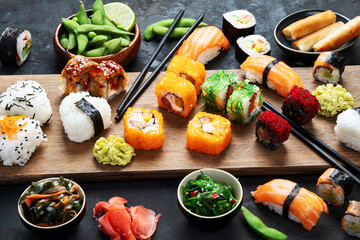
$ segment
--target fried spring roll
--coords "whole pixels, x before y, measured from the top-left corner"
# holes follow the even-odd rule
[[[360,34],[360,16],[357,16],[348,22],[346,24],[336,31],[327,36],[315,44],[314,43],[313,49],[315,52],[319,52],[333,50],[338,48],[348,41],[354,38],[358,35]]]
[[[336,20],[336,16],[331,10],[327,10],[327,11],[316,14],[300,20],[293,23],[288,26],[282,30],[282,32],[287,40],[294,40],[301,37],[316,31],[329,25],[335,22]]]
[[[304,51],[312,51],[313,45],[331,33],[337,30],[343,26],[344,24],[343,22],[339,21],[317,31],[301,38],[291,43],[292,47],[297,50]]]

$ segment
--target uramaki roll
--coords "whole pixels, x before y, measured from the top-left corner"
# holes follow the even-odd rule
[[[195,87],[188,81],[171,72],[167,72],[164,77],[160,79],[155,88],[155,93],[159,106],[168,110],[169,111],[184,117],[186,117],[195,106],[196,105],[197,97]]]
[[[287,40],[294,40],[301,37],[316,31],[329,25],[335,22],[336,20],[336,16],[331,10],[327,10],[327,11],[316,14],[313,15],[295,22],[291,24],[282,30],[282,32]]]
[[[348,22],[342,27],[336,31],[327,36],[315,44],[314,44],[313,48],[315,52],[320,52],[325,51],[334,50],[338,48],[348,41],[354,38],[358,35],[360,34],[360,16],[357,16]]]
[[[297,50],[304,51],[312,51],[313,45],[322,39],[326,37],[326,36],[342,27],[344,24],[343,22],[339,21],[317,31],[301,38],[291,43],[292,47]]]

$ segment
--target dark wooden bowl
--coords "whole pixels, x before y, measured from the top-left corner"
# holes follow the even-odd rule
[[[112,60],[116,62],[122,66],[125,66],[131,63],[135,58],[139,50],[141,42],[141,35],[139,25],[135,22],[135,28],[131,31],[135,34],[129,46],[116,53],[107,55],[100,57],[90,57],[88,58],[98,63],[102,61],[108,60]],[[59,39],[60,35],[65,32],[65,28],[61,22],[54,31],[53,38],[53,46],[56,54],[61,61],[65,63],[75,56],[75,54],[69,52],[61,46]],[[91,10],[87,10],[88,15],[91,15],[92,11]],[[68,19],[74,18],[75,14],[68,17]]]

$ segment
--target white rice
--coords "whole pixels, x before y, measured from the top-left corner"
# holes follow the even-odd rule
[[[261,84],[263,83],[262,75],[263,74],[253,70],[245,70],[247,71],[242,70],[242,73],[243,77],[247,79],[251,82],[253,82]],[[277,90],[271,81],[267,81],[267,87],[273,90]]]
[[[314,76],[315,78],[316,79],[324,83],[330,83],[335,85],[339,82],[341,77],[340,73],[338,69],[331,69],[331,77],[326,77],[327,73],[329,70],[328,68],[324,67],[319,67],[317,68],[316,68]]]
[[[90,139],[94,136],[95,132],[93,122],[82,110],[77,107],[75,103],[84,98],[96,108],[101,114],[105,130],[111,125],[111,108],[106,99],[98,97],[93,97],[87,92],[79,92],[77,93],[71,93],[66,97],[62,101],[59,109],[60,115],[64,130],[68,137],[71,141],[80,143]]]
[[[316,186],[316,187],[318,195],[327,203],[336,206],[342,206],[344,202],[345,198],[345,194],[343,189],[339,185],[335,185],[326,183],[322,183]]]
[[[198,61],[205,65],[210,61],[219,55],[221,51],[221,47],[217,46],[215,47],[209,48],[204,51],[198,56],[197,61]]]
[[[360,152],[360,114],[356,111],[353,109],[349,109],[345,111],[338,115],[337,120],[337,125],[334,127],[337,138],[347,146],[355,150]]]
[[[283,211],[283,206],[281,206],[277,204],[275,204],[271,202],[261,202],[271,210],[281,215],[282,217]],[[296,222],[301,223],[299,219],[297,218],[289,211],[288,218]]]
[[[40,84],[35,81],[31,80],[24,80],[16,82],[6,89],[6,91],[0,95],[0,115],[16,116],[23,115],[34,119],[39,121],[41,125],[49,122],[52,115],[52,110],[48,96],[44,89]]]
[[[248,35],[250,36],[242,37],[238,38],[236,42],[239,48],[245,53],[249,56],[254,55],[263,55],[269,52],[271,48],[270,44],[263,36],[259,35]],[[264,44],[260,52],[256,51],[255,49],[251,49],[245,46],[244,42],[248,41],[248,40],[256,42],[259,40],[263,41],[264,43]]]
[[[17,46],[16,44],[17,49],[17,53],[19,57],[19,61],[17,61],[17,65],[19,65],[19,66],[26,60],[28,56],[30,51],[24,56],[23,57],[22,50],[25,48],[28,42],[30,44],[30,48],[32,43],[31,40],[31,34],[28,30],[24,30],[17,39]],[[27,40],[24,40],[25,39]]]
[[[7,133],[1,133],[0,137],[0,160],[5,166],[9,166],[16,165],[24,166],[30,158],[32,154],[38,147],[42,141],[47,141],[46,135],[42,132],[39,121],[34,120],[29,118],[24,118],[16,121],[16,124],[21,125],[28,123],[20,129],[18,131],[16,135],[12,135],[10,140]],[[1,121],[5,116],[0,116]]]
[[[249,11],[245,10],[237,10],[229,12],[223,14],[223,16],[227,21],[231,23],[231,25],[238,29],[249,28],[255,25],[256,24],[256,20],[254,16]],[[251,17],[251,20],[246,24],[243,23],[239,21],[237,21],[237,17],[240,17],[244,15],[246,15]]]

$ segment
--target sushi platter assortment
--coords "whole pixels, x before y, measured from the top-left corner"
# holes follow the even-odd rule
[[[116,61],[108,60],[97,63],[86,57],[114,53],[128,46],[131,24],[125,29],[108,17],[111,7],[105,7],[101,0],[95,0],[92,15],[88,18],[82,1],[79,13],[71,19],[61,19],[68,32],[61,39],[61,46],[78,54],[67,62],[60,75],[0,76],[0,89],[4,90],[0,97],[0,142],[1,182],[27,182],[38,178],[63,175],[81,180],[99,180],[163,178],[177,177],[203,167],[218,168],[237,174],[282,174],[291,172],[316,173],[323,172],[316,185],[317,193],[312,192],[289,180],[276,178],[259,186],[251,194],[255,202],[263,204],[284,217],[299,223],[308,231],[315,227],[322,213],[331,214],[327,205],[340,206],[349,204],[342,221],[342,227],[349,235],[360,237],[360,203],[349,199],[354,183],[359,184],[358,179],[352,175],[335,168],[330,168],[327,162],[291,134],[294,123],[320,137],[331,147],[356,164],[360,166],[360,133],[358,127],[360,120],[360,110],[354,108],[360,89],[356,73],[360,73],[360,66],[350,66],[345,69],[345,58],[335,50],[360,34],[359,16],[345,23],[337,22],[335,13],[329,10],[299,20],[282,29],[283,36],[290,41],[296,50],[321,52],[312,68],[292,68],[281,60],[270,56],[271,48],[269,42],[255,31],[256,20],[254,15],[245,9],[224,13],[222,30],[203,22],[181,45],[167,67],[145,91],[133,106],[129,107],[119,124],[116,109],[139,73],[127,73]],[[27,211],[26,221],[40,216],[32,226],[49,227],[64,224],[79,214],[83,198],[74,185],[61,177],[56,181],[34,184],[18,203]],[[143,206],[127,207],[125,198],[116,196],[94,205],[94,218],[98,219],[100,230],[112,239],[149,239],[154,233],[161,215]],[[201,172],[196,179],[188,181],[180,190],[183,203],[192,217],[221,216],[233,211],[239,213],[243,198],[235,199],[233,187],[216,181]],[[32,43],[30,31],[7,27],[0,39],[0,59],[3,64],[22,64],[28,56]],[[229,49],[234,44],[236,48],[235,58],[240,62],[239,69],[227,70],[206,70],[206,64],[216,58],[221,52]],[[250,227],[265,239],[288,239],[285,234],[268,227],[243,206],[241,211]],[[144,32],[147,41],[164,33],[174,20],[168,19],[150,25]],[[175,29],[173,38],[181,37],[196,20],[182,18]],[[268,109],[265,103],[270,102],[291,121]],[[55,212],[70,210],[65,205],[70,203],[72,208],[62,220]],[[213,207],[210,212],[202,203]],[[69,41],[75,37],[77,45]],[[57,218],[52,222],[49,215]]]

